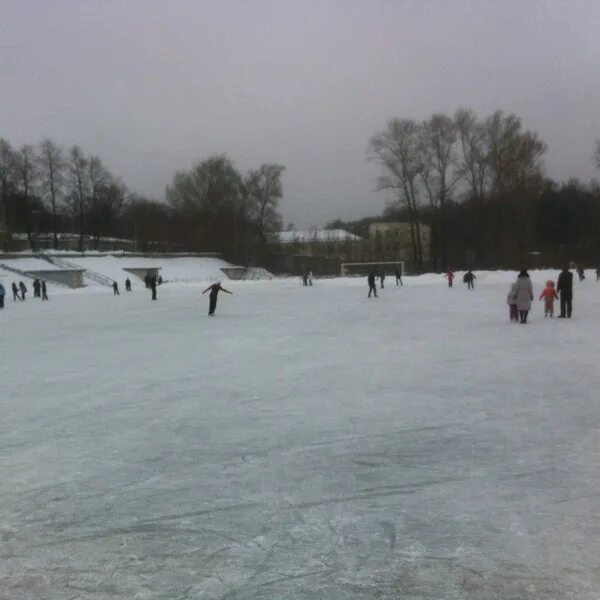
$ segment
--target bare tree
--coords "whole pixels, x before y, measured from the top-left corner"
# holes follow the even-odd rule
[[[122,182],[111,179],[102,182],[95,191],[95,199],[93,204],[89,209],[89,215],[92,226],[92,233],[96,250],[98,249],[100,237],[109,233],[117,229],[118,223],[118,219],[122,211],[127,193],[127,189]]]
[[[423,165],[421,149],[420,128],[413,120],[407,120],[394,119],[388,122],[386,129],[375,135],[370,142],[370,159],[381,165],[383,169],[383,173],[378,179],[377,189],[390,191],[394,194],[395,202],[406,209],[410,222],[413,259],[417,266],[421,267],[423,262],[419,212],[419,200],[418,179],[423,169]]]
[[[68,165],[70,184],[70,194],[69,199],[72,212],[79,222],[79,250],[83,251],[84,247],[85,217],[89,187],[87,179],[87,167],[88,161],[80,147],[76,145],[69,150],[69,161]]]
[[[264,164],[258,169],[249,171],[244,182],[245,195],[249,204],[250,215],[257,228],[261,244],[266,244],[268,234],[281,229],[282,221],[279,211],[279,202],[283,194],[281,176],[286,167],[273,164]]]
[[[56,220],[57,212],[57,206],[62,194],[65,182],[65,169],[66,165],[62,147],[56,144],[51,139],[44,139],[40,144],[38,161],[40,169],[40,174],[42,191],[49,202],[51,210],[53,237],[53,245],[54,249],[58,249],[57,228],[57,224]]]
[[[194,166],[191,170],[176,173],[166,193],[168,201],[178,215],[180,227],[191,244],[198,249],[213,247],[230,253],[233,258],[239,259],[242,240],[242,223],[246,219],[245,206],[241,192],[242,186],[241,177],[228,157],[220,154],[209,158]]]
[[[14,183],[16,173],[15,152],[10,143],[6,140],[0,137],[0,237],[4,250],[8,249],[9,228],[7,207],[9,190]]]
[[[466,180],[471,195],[478,205],[482,205],[485,201],[488,192],[489,172],[488,166],[489,160],[489,146],[487,142],[487,133],[485,125],[479,122],[472,110],[460,109],[455,114],[455,121],[461,152],[456,164],[459,174]]]
[[[522,188],[533,182],[538,182],[542,179],[543,169],[542,160],[547,148],[546,144],[539,139],[536,133],[528,130],[523,131],[521,120],[514,114],[504,115],[501,111],[497,111],[486,120],[489,165],[492,187],[492,192],[501,196],[505,195],[518,188]]]
[[[31,248],[34,249],[34,242],[32,234],[32,216],[30,206],[30,202],[38,175],[36,168],[36,156],[33,146],[27,144],[22,146],[15,155],[15,159],[18,187],[24,206],[25,221],[28,240]]]
[[[455,146],[457,137],[455,124],[451,118],[442,114],[436,114],[421,125],[421,150],[423,167],[421,171],[421,178],[425,186],[433,208],[438,209],[433,213],[439,223],[439,241],[441,265],[445,271],[447,265],[447,245],[446,210],[447,203],[451,198],[455,186],[460,177],[454,166],[456,161],[456,150]]]
[[[94,242],[95,249],[98,249],[98,245],[103,218],[102,216],[104,208],[99,206],[101,194],[106,198],[106,190],[113,184],[112,177],[98,156],[90,156],[87,162],[87,174],[88,190],[89,196],[87,206],[89,212],[91,232]]]

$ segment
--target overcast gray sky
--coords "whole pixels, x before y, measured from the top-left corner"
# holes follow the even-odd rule
[[[65,145],[80,144],[86,152],[96,154],[133,189],[160,199],[174,172],[215,153],[227,153],[242,171],[267,161],[286,165],[283,216],[301,226],[319,225],[334,217],[355,218],[381,211],[385,195],[373,192],[376,167],[365,162],[368,139],[392,117],[423,119],[436,111],[452,112],[463,105],[484,116],[498,108],[516,113],[548,143],[547,173],[557,179],[593,177],[593,141],[600,137],[600,1],[470,0],[248,0],[0,0],[0,135],[18,145],[48,136]]]

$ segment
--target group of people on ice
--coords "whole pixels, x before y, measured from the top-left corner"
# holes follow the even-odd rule
[[[13,297],[13,301],[25,301],[28,290],[23,281],[19,281],[18,285],[14,280],[11,286]],[[48,299],[46,282],[43,280],[35,279],[33,283],[34,294],[34,298],[41,298],[42,301],[47,301]],[[6,289],[0,281],[0,309],[4,307],[4,302],[6,293]]]
[[[472,271],[468,269],[463,276],[463,282],[467,284],[467,289],[474,289],[474,282],[476,277]],[[444,276],[448,282],[448,287],[452,288],[455,275],[453,271],[449,270]]]
[[[146,289],[150,289],[152,296],[152,300],[157,300],[157,286],[163,283],[162,277],[154,275],[149,272],[144,276],[144,281]],[[119,287],[117,281],[113,281],[112,286],[113,291],[113,295],[120,295]],[[126,277],[125,284],[125,289],[128,293],[132,291],[132,287],[130,279]]]
[[[538,299],[544,302],[544,318],[550,318],[554,317],[554,301],[560,299],[560,311],[559,318],[571,318],[572,312],[573,288],[573,275],[566,266],[558,276],[556,286],[553,280],[548,280]],[[512,284],[507,297],[507,303],[509,307],[509,318],[511,322],[519,322],[526,325],[529,312],[534,298],[533,287],[529,275],[526,270],[522,270],[519,274],[516,282]]]
[[[369,272],[368,277],[367,276],[369,290],[368,295],[369,299],[372,295],[377,298],[377,291],[376,280],[379,279],[380,283],[380,289],[384,289],[384,284],[386,277],[385,269],[376,274],[374,271]],[[394,273],[397,286],[403,286],[402,275],[402,271],[399,269],[395,269]]]

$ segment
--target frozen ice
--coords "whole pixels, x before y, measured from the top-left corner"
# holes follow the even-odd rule
[[[207,319],[207,299],[200,284],[161,285],[156,303],[138,283],[132,293],[114,297],[110,288],[64,294],[57,288],[48,303],[11,301],[0,312],[0,598],[10,600],[116,599],[475,599],[596,600],[600,595],[600,430],[598,346],[600,285],[589,279],[576,287],[573,320],[545,320],[538,301],[527,326],[509,324],[505,300],[511,273],[482,273],[470,293],[457,281],[451,290],[439,274],[407,279],[399,289],[389,277],[378,299],[368,299],[364,279],[317,280],[312,288],[294,280],[226,282],[234,296],[220,295],[215,319]],[[538,294],[549,273],[532,272],[534,289]]]

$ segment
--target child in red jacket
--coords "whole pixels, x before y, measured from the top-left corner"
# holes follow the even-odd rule
[[[554,282],[550,280],[547,281],[545,289],[542,292],[540,296],[540,300],[544,299],[544,316],[553,318],[554,304],[554,300],[558,299],[558,295],[555,289]]]

